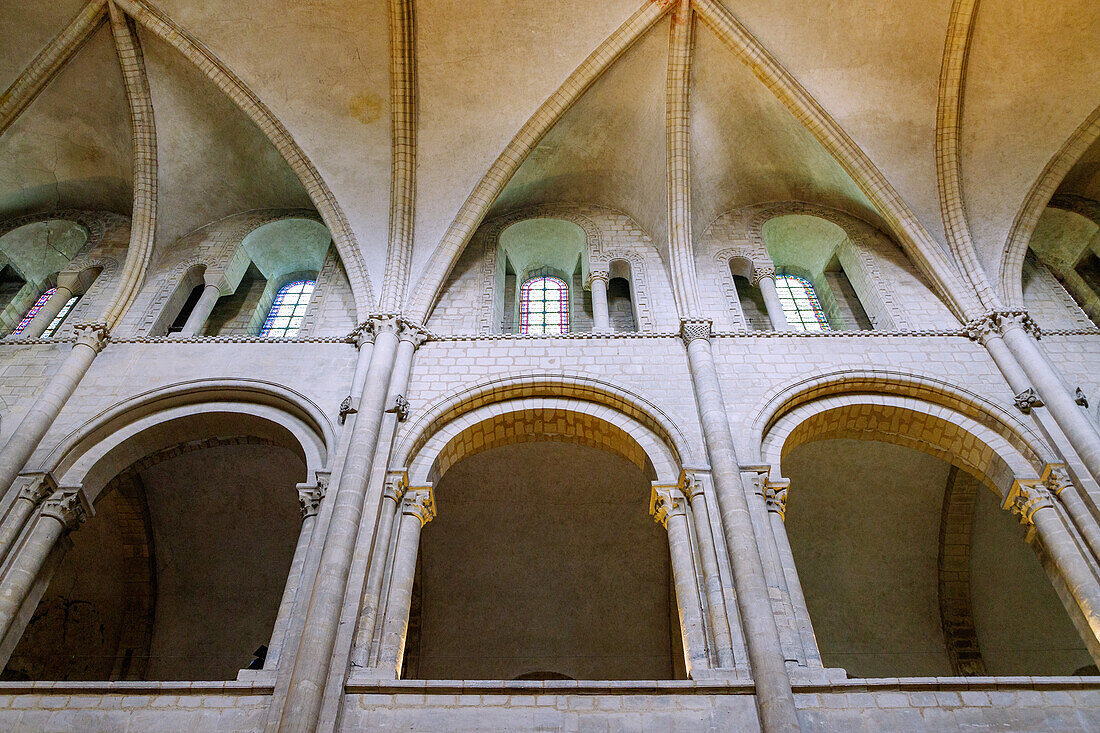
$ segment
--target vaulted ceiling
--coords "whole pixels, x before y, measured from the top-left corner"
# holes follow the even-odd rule
[[[601,43],[643,6],[642,0],[431,0],[312,0],[306,4],[275,0],[127,0],[174,24],[205,48],[271,111],[319,174],[360,248],[376,293],[381,287],[391,233],[391,167],[395,158],[391,46],[393,7],[411,8],[415,106],[415,198],[411,201],[410,283],[416,284],[466,201],[522,127]],[[777,0],[723,0],[726,8],[867,157],[935,245],[951,252],[940,195],[943,172],[937,168],[936,142],[944,52],[954,10],[969,10],[976,0],[865,0],[794,4]],[[990,280],[998,280],[1005,244],[1024,200],[1053,157],[1100,102],[1100,4],[1090,0],[1032,3],[985,0],[974,11],[961,91],[964,101],[957,133],[961,196],[975,251]],[[888,229],[895,216],[876,204],[867,180],[836,157],[760,76],[697,16],[690,88],[692,220],[697,234],[720,213],[746,204],[797,199],[843,209]],[[667,246],[666,95],[670,15],[653,24],[554,120],[492,201],[475,208],[478,217],[536,203],[587,202],[618,209],[634,217],[662,248]],[[249,208],[309,206],[319,195],[302,184],[265,133],[193,63],[138,21],[157,126],[160,197],[157,250],[208,221]],[[132,191],[130,116],[110,28],[101,23],[58,74],[0,136],[0,217],[69,206],[130,213]],[[0,88],[9,85],[87,4],[82,0],[36,3],[0,0]],[[1067,176],[1064,192],[1098,196],[1100,148],[1093,147]]]

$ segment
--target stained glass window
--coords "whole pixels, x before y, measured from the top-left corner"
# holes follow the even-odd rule
[[[47,338],[53,336],[64,320],[68,315],[79,298],[79,296],[73,296],[68,299],[59,312],[44,331],[42,337]]]
[[[292,338],[297,334],[303,322],[306,311],[315,287],[315,280],[299,280],[286,284],[277,292],[267,317],[260,332],[261,336]]]
[[[787,321],[790,327],[797,330],[812,331],[822,331],[831,330],[812,285],[809,281],[801,277],[789,275],[775,277],[776,288]]]
[[[21,334],[34,317],[45,304],[51,295],[55,292],[56,288],[50,288],[42,293],[36,301],[27,312],[23,319],[19,323],[12,333],[14,335]]]
[[[569,329],[569,312],[568,287],[564,281],[555,277],[537,277],[526,281],[521,288],[520,319],[521,333],[546,335],[567,333]]]

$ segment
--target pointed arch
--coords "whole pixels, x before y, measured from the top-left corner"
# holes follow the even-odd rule
[[[406,302],[405,312],[415,321],[425,322],[451,271],[492,204],[533,149],[546,134],[591,86],[622,54],[671,9],[673,3],[648,0],[629,19],[600,44],[524,124],[478,183],[465,201],[437,247]]]
[[[756,38],[717,0],[694,0],[694,7],[700,17],[754,74],[791,112],[839,163],[882,215],[907,253],[941,293],[957,317],[964,322],[978,316],[983,307],[969,290],[958,270],[923,226],[909,207],[871,160],[834,119]]]
[[[1060,184],[1076,162],[1100,137],[1100,105],[1076,129],[1046,165],[1026,196],[1014,220],[1004,247],[999,273],[1001,294],[1008,308],[1023,308],[1022,271],[1023,263],[1032,235],[1040,217]]]
[[[283,125],[253,91],[209,50],[173,21],[143,0],[112,0],[138,23],[173,47],[192,63],[236,104],[263,133],[295,173],[330,231],[347,273],[357,308],[361,314],[371,312],[375,299],[362,252],[344,212],[312,162]]]
[[[937,167],[937,185],[944,228],[955,259],[960,263],[964,274],[973,284],[983,305],[991,309],[998,308],[999,300],[978,258],[966,215],[959,148],[966,68],[973,29],[973,22],[980,0],[954,0],[951,12],[941,68],[937,109],[935,144],[935,159]]]

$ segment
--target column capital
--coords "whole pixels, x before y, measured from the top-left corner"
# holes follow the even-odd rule
[[[770,264],[759,264],[754,263],[749,279],[752,287],[758,287],[761,280],[765,278],[775,279],[776,273],[776,269],[774,265]]]
[[[1041,336],[1041,330],[1038,325],[1031,317],[1027,310],[1021,309],[1007,309],[990,311],[984,315],[967,323],[965,327],[968,336],[971,340],[985,343],[986,339],[994,335],[1003,336],[1006,330],[1016,327],[1022,328],[1038,340]]]
[[[407,320],[403,318],[399,320],[399,340],[411,343],[415,349],[419,348],[422,344],[428,340],[430,336],[430,332],[421,324]]]
[[[436,517],[433,488],[429,486],[410,488],[405,492],[401,506],[403,514],[416,517],[423,527]]]
[[[318,514],[320,506],[327,492],[327,482],[323,480],[319,479],[316,484],[298,484],[297,489],[302,519],[304,520]]]
[[[356,326],[344,339],[344,341],[355,345],[356,349],[360,349],[366,344],[373,343],[375,334],[373,324],[369,319]]]
[[[55,480],[49,472],[26,474],[22,476],[24,482],[18,493],[18,498],[30,502],[33,506],[37,506],[57,490],[57,485]]]
[[[400,332],[401,323],[398,314],[375,314],[370,317],[370,321],[376,337],[382,333],[389,332],[396,334]]]
[[[594,269],[590,270],[589,274],[585,280],[584,285],[586,289],[591,289],[593,280],[602,280],[605,284],[609,283],[610,277],[609,270],[600,268],[602,269]]]
[[[680,335],[686,344],[696,339],[709,339],[713,332],[713,321],[709,319],[697,318],[682,318],[681,322]]]
[[[408,489],[408,475],[406,471],[403,470],[399,471],[392,471],[388,473],[385,480],[384,493],[384,498],[392,500],[395,505],[400,505]]]
[[[57,520],[67,532],[75,529],[89,517],[93,515],[94,511],[84,492],[82,487],[63,487],[54,491],[45,502],[41,511],[42,516],[48,516]]]
[[[77,343],[90,347],[97,353],[103,350],[108,343],[110,336],[110,332],[106,323],[98,322],[83,322],[74,325],[74,330],[77,335]]]
[[[703,487],[701,477],[696,473],[686,469],[681,471],[679,482],[679,489],[689,501],[693,501],[695,497],[703,493]]]
[[[1032,408],[1041,407],[1045,404],[1039,396],[1035,389],[1029,387],[1014,396],[1014,405],[1024,414],[1029,414]]]
[[[785,521],[785,509],[790,481],[786,479],[777,481],[765,480],[763,494],[766,506],[768,510],[779,515],[780,519]]]
[[[1054,497],[1048,488],[1039,480],[1022,480],[1017,479],[1011,488],[1002,505],[1003,508],[1018,516],[1021,524],[1028,525],[1034,524],[1034,515],[1040,510],[1054,507]]]
[[[1060,463],[1047,464],[1041,476],[1040,480],[1048,491],[1055,496],[1059,496],[1067,488],[1073,485],[1072,480],[1065,465]]]
[[[667,528],[669,519],[675,516],[682,516],[686,515],[685,505],[686,501],[684,495],[678,486],[670,485],[656,485],[652,486],[650,506],[650,513],[656,522]]]

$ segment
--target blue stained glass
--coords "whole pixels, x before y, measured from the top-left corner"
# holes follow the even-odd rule
[[[812,331],[822,331],[831,330],[811,283],[803,277],[784,275],[775,278],[776,290],[783,307],[784,314],[790,327],[797,330]]]
[[[564,281],[555,277],[537,277],[526,281],[521,288],[520,297],[520,331],[524,334],[550,335],[567,333],[569,329],[569,310],[568,287]]]
[[[14,335],[21,334],[48,300],[51,295],[55,292],[56,288],[50,288],[41,294],[36,301],[27,312],[23,319],[19,323],[12,333]]]
[[[315,280],[299,280],[284,285],[276,294],[269,312],[260,332],[261,336],[288,338],[296,336],[303,322],[305,314],[315,287]]]

